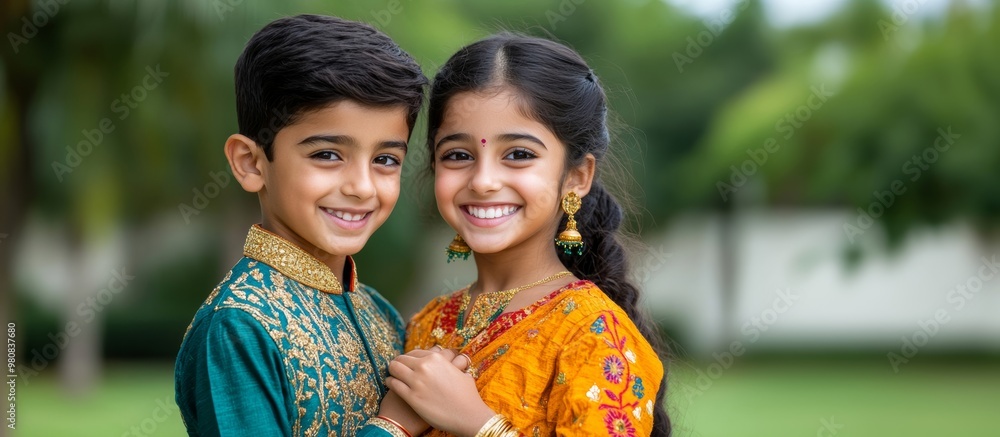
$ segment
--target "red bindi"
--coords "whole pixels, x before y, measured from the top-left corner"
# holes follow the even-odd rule
[[[487,140],[484,138],[485,139],[481,139],[481,142],[484,148],[486,145]]]

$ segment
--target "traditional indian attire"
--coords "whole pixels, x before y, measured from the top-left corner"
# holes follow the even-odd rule
[[[354,262],[348,257],[345,271],[350,272],[343,284],[326,265],[288,241],[255,225],[250,230],[244,248],[244,255],[200,307],[186,333],[175,366],[176,401],[190,436],[307,436],[352,435],[378,412],[389,362],[403,350],[404,324],[397,311],[373,289],[358,283]]]
[[[467,289],[434,299],[412,319],[408,328],[406,349],[441,347],[460,349],[472,358],[471,372],[483,401],[496,412],[505,415],[522,435],[580,435],[649,436],[652,430],[655,399],[663,374],[663,364],[654,350],[626,314],[591,281],[578,281],[557,290],[535,303],[518,311],[502,314],[479,334],[466,339],[458,326],[463,301],[468,304]],[[440,436],[448,434],[432,429],[427,435]]]

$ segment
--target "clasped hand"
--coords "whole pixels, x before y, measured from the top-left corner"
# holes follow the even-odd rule
[[[417,349],[395,358],[388,366],[390,376],[386,382],[390,390],[401,398],[425,421],[435,428],[460,436],[474,436],[485,422],[495,414],[481,399],[473,376],[463,372],[471,365],[471,360],[466,355],[436,346],[428,350]],[[387,406],[383,402],[383,409]]]

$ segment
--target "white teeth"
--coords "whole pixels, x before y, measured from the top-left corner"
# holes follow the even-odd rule
[[[332,214],[337,217],[346,221],[358,221],[362,219],[366,214],[353,214],[341,211],[324,208],[325,211]]]
[[[506,216],[514,213],[518,210],[518,206],[511,206],[493,207],[483,208],[470,206],[466,208],[468,212],[475,217],[483,219],[491,219]]]

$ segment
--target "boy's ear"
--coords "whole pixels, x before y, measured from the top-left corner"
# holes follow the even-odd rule
[[[250,138],[240,134],[233,134],[227,140],[224,147],[224,151],[234,176],[246,192],[260,192],[264,187],[264,173],[266,166],[267,158],[263,150]]]
[[[575,167],[569,169],[565,180],[562,194],[563,196],[571,191],[575,192],[578,196],[583,197],[587,195],[590,191],[596,170],[596,159],[593,154],[588,153],[581,164]]]

